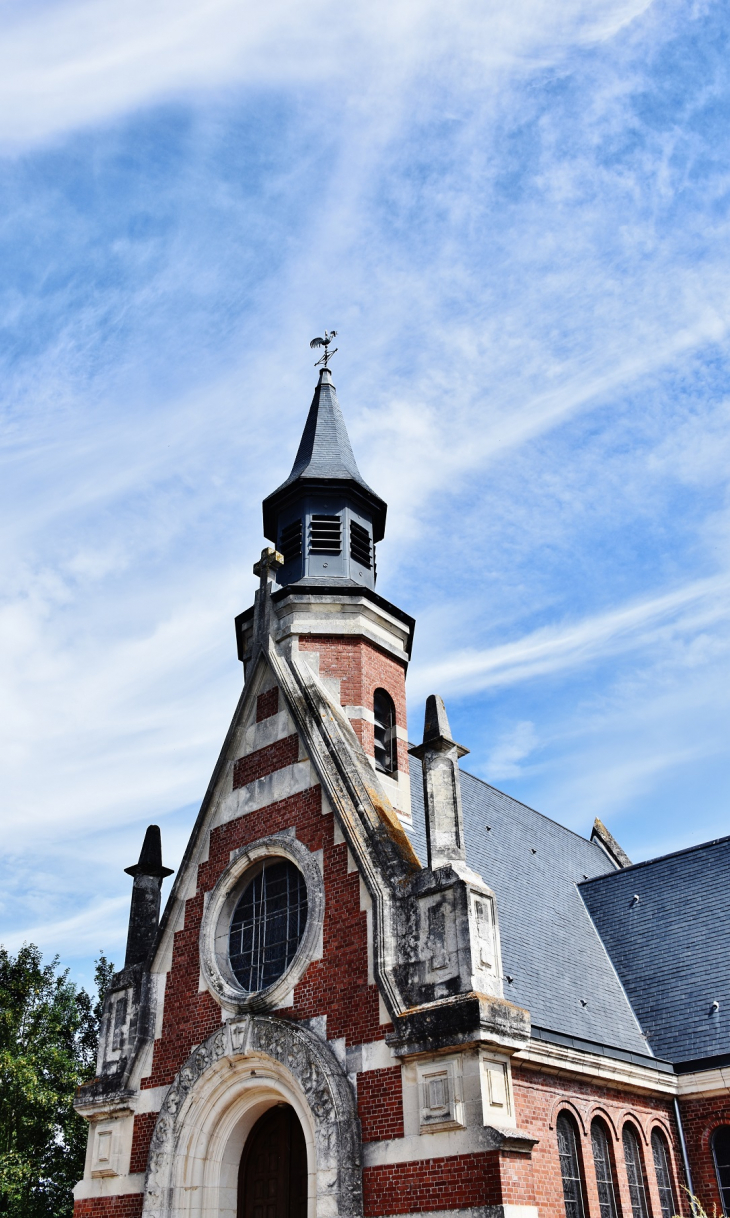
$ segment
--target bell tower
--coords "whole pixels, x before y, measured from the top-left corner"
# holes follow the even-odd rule
[[[384,536],[387,505],[367,483],[358,469],[329,367],[321,369],[291,472],[284,482],[263,501],[263,532],[273,545],[255,566],[256,574],[266,573],[255,606],[236,618],[238,649],[247,681],[253,670],[262,626],[280,648],[299,651],[335,699],[340,703],[396,810],[403,819],[410,819],[410,791],[407,748],[405,681],[415,624],[412,618],[377,594],[375,548]]]
[[[300,583],[335,585],[343,580],[374,589],[376,580],[375,547],[385,533],[386,504],[365,482],[357,467],[330,370],[325,366],[321,371],[294,463],[288,478],[263,501],[264,533],[285,559],[277,578],[281,585]]]

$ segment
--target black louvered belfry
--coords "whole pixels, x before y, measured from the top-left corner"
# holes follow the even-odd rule
[[[356,563],[369,569],[372,564],[372,550],[370,532],[355,521],[351,521],[350,528],[350,556]]]
[[[278,544],[278,548],[284,559],[285,564],[301,556],[302,552],[302,519],[298,518],[284,527],[281,531]]]
[[[339,514],[328,514],[314,513],[311,518],[309,552],[313,554],[340,555],[342,549],[341,538],[341,518]]]
[[[345,589],[356,586],[375,590],[375,545],[383,538],[387,508],[384,502],[363,479],[356,462],[329,369],[322,368],[298,449],[289,477],[263,502],[264,532],[283,556],[284,563],[277,571],[277,581],[284,586],[304,583],[310,587],[338,585]]]

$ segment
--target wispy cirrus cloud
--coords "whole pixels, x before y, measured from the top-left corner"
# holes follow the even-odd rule
[[[726,646],[728,297],[727,131],[729,22],[722,6],[634,2],[419,5],[404,1],[362,9],[161,0],[120,5],[67,1],[2,7],[0,59],[3,284],[2,581],[3,788],[8,824],[3,935],[35,931],[49,949],[94,922],[100,891],[122,910],[144,823],[161,822],[167,858],[175,865],[241,685],[230,619],[252,596],[251,564],[261,544],[260,499],[287,474],[314,382],[307,342],[325,324],[342,332],[336,378],[361,469],[390,503],[388,535],[379,552],[379,590],[419,618],[410,682],[416,735],[424,694],[443,691],[471,767],[583,831],[597,810],[644,851],[716,828],[728,783],[720,732],[730,667]],[[680,819],[693,780],[705,794],[691,825]]]
[[[628,651],[666,648],[678,636],[695,635],[728,618],[727,598],[730,587],[730,574],[723,573],[638,603],[620,607],[570,624],[543,627],[515,641],[480,650],[470,649],[448,655],[428,665],[422,665],[411,683],[411,692],[424,697],[432,687],[461,696],[483,689],[513,684],[558,673]]]

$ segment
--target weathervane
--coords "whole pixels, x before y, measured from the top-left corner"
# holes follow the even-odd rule
[[[324,337],[316,337],[310,341],[310,348],[324,347],[324,355],[315,363],[315,367],[323,365],[326,370],[328,367],[328,360],[335,354],[338,349],[329,350],[329,346],[331,342],[336,336],[336,331],[327,332],[325,329]]]

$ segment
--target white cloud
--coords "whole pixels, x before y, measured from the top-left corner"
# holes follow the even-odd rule
[[[502,734],[488,754],[485,770],[491,781],[496,781],[517,776],[521,771],[520,762],[524,761],[538,746],[538,738],[533,722],[527,720],[516,723],[508,732]]]
[[[544,627],[514,642],[479,650],[472,649],[449,655],[421,667],[411,682],[411,691],[417,696],[435,689],[460,695],[556,674],[613,655],[639,648],[649,649],[667,647],[677,636],[697,633],[727,618],[727,593],[730,586],[730,576],[724,573],[663,594],[566,625]]]
[[[27,926],[4,934],[2,944],[8,951],[15,952],[25,943],[52,945],[50,951],[59,953],[63,959],[98,953],[102,941],[105,951],[113,951],[123,948],[126,937],[126,914],[129,904],[129,897],[119,897],[100,901],[70,917]]]
[[[658,91],[662,40],[678,36],[671,7],[641,23],[646,3],[415,4],[402,1],[366,8],[156,0],[6,5],[0,17],[0,139],[6,148],[9,254],[7,323],[17,344],[1,380],[9,402],[3,477],[2,731],[5,797],[19,906],[3,913],[53,943],[56,923],[68,951],[77,925],[94,924],[97,892],[125,892],[119,833],[158,818],[178,857],[241,684],[230,618],[252,598],[250,567],[260,545],[259,500],[288,470],[313,384],[307,341],[324,324],[342,330],[337,380],[361,469],[391,505],[378,589],[420,617],[410,694],[512,697],[493,740],[476,720],[468,739],[475,769],[531,786],[531,801],[580,826],[589,812],[652,806],[670,772],[699,770],[720,748],[707,708],[722,708],[721,680],[728,677],[724,424],[710,375],[726,355],[729,277],[724,165],[696,184],[713,151],[696,117],[702,97],[685,81],[692,118],[641,114]],[[73,840],[93,852],[81,877],[64,854],[58,893],[25,895],[27,882]],[[185,136],[143,109],[175,98]],[[162,237],[132,239],[138,216],[170,222]],[[103,915],[118,942],[127,894]],[[56,902],[57,920],[37,914],[44,901]],[[681,143],[690,127],[698,159]]]
[[[648,7],[648,0],[566,0],[559,7],[540,0],[522,0],[508,8],[463,2],[451,6],[407,0],[346,7],[322,0],[304,7],[289,0],[274,0],[265,6],[233,0],[130,0],[121,6],[110,0],[66,0],[62,3],[7,7],[0,49],[0,137],[11,145],[56,135],[78,125],[98,122],[195,88],[217,89],[227,84],[291,86],[297,82],[315,83],[327,74],[355,81],[362,87],[376,75],[378,86],[390,87],[432,58],[437,63],[455,54],[483,70],[528,58],[560,55],[563,45],[607,38]]]

